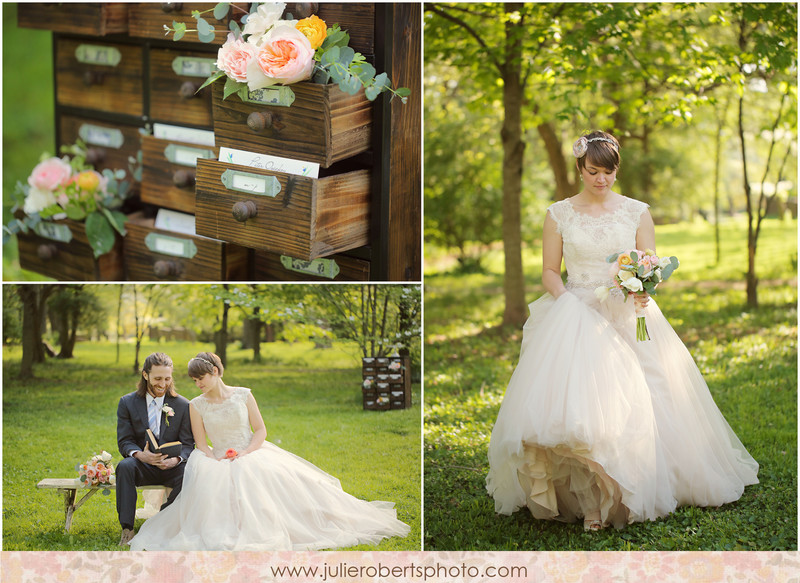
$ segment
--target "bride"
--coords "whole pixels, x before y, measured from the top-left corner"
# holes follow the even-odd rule
[[[188,373],[202,393],[190,402],[190,416],[196,447],[188,460],[181,493],[173,503],[145,522],[131,542],[131,550],[316,550],[377,543],[385,537],[408,535],[410,527],[398,520],[392,503],[360,500],[343,491],[338,480],[310,463],[266,441],[266,428],[250,388],[228,386],[222,381],[223,365],[217,354],[202,352],[189,362]],[[207,437],[215,447],[209,447]]]
[[[579,139],[573,148],[584,187],[579,194],[549,206],[544,225],[542,282],[548,293],[530,305],[530,316],[525,325],[519,363],[511,378],[491,436],[487,490],[494,497],[496,513],[509,514],[525,505],[536,519],[583,520],[586,531],[662,517],[681,505],[716,506],[739,499],[745,486],[757,483],[758,466],[724,419],[690,355],[653,300],[643,295],[627,302],[620,291],[601,302],[593,292],[599,286],[611,287],[608,256],[629,249],[655,249],[655,228],[646,204],[611,191],[620,163],[619,144],[612,135],[597,130]],[[644,311],[651,340],[637,343],[634,302]],[[561,280],[562,257],[568,273],[566,285]]]

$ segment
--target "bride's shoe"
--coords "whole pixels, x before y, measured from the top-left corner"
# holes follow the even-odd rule
[[[593,520],[585,519],[584,522],[584,531],[598,531],[604,528],[602,521],[598,519]]]

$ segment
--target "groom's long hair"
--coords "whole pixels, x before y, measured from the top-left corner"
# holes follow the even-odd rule
[[[173,369],[173,363],[171,358],[164,353],[157,352],[151,354],[146,358],[142,369],[142,373],[138,382],[136,394],[142,397],[146,396],[148,389],[148,380],[143,377],[146,372],[149,377],[152,366],[167,366]],[[166,393],[171,397],[177,397],[173,377],[170,381],[170,385],[167,388]]]

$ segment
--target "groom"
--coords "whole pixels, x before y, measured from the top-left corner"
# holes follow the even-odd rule
[[[176,393],[172,376],[173,364],[169,356],[163,353],[153,353],[146,358],[136,391],[124,396],[119,400],[117,430],[118,446],[123,458],[116,466],[116,492],[117,510],[122,530],[120,546],[128,545],[134,534],[134,522],[137,498],[137,485],[162,485],[173,488],[162,509],[171,504],[180,492],[185,464],[194,447],[194,441],[190,423],[189,401]],[[146,438],[146,432],[149,427],[160,444],[179,440],[183,446],[179,457],[169,457],[152,452]]]

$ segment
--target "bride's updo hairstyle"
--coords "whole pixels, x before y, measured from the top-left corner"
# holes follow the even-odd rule
[[[576,158],[578,167],[581,172],[585,167],[587,159],[592,166],[606,169],[610,171],[619,170],[621,159],[619,152],[620,147],[619,143],[615,137],[608,133],[597,130],[585,135],[578,139],[573,146],[573,154]]]
[[[219,376],[222,377],[224,368],[220,358],[216,354],[209,352],[202,352],[188,362],[188,375],[193,379],[198,379],[207,374],[213,374],[214,367],[217,367]]]

